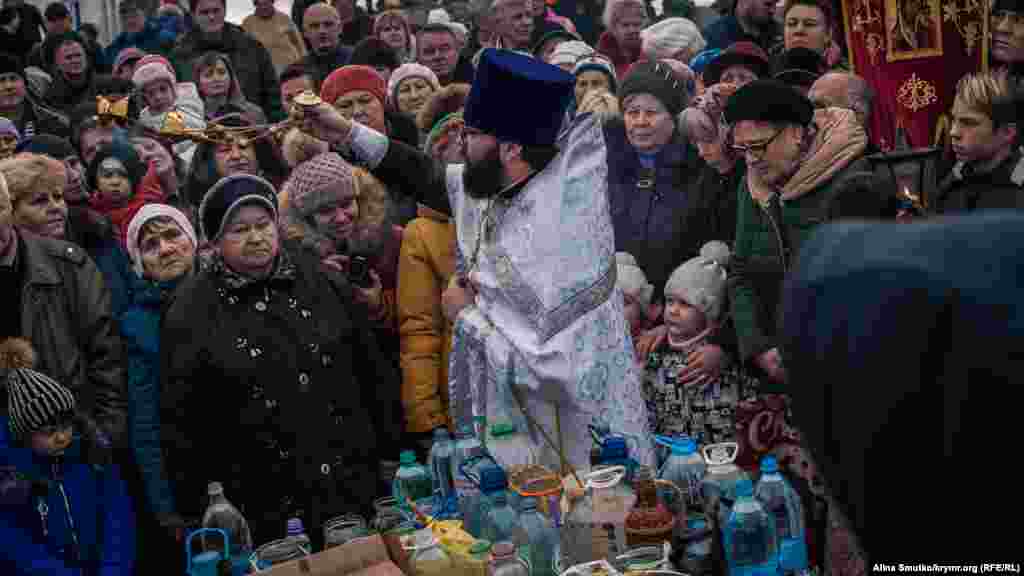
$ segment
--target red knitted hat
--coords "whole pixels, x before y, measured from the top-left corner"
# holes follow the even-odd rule
[[[356,91],[366,91],[377,97],[383,106],[386,100],[387,86],[382,76],[371,67],[360,65],[348,65],[333,71],[324,81],[321,88],[320,97],[326,102],[333,105],[339,97],[349,92]]]

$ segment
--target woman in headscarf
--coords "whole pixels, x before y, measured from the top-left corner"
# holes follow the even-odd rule
[[[203,101],[207,120],[215,120],[228,114],[241,114],[251,124],[266,124],[266,118],[261,108],[245,99],[229,58],[224,53],[214,52],[205,52],[193,65],[193,77],[196,81],[198,92]]]
[[[392,110],[415,120],[419,112],[434,93],[441,88],[435,73],[425,66],[417,63],[406,63],[392,73],[388,82],[387,103]]]

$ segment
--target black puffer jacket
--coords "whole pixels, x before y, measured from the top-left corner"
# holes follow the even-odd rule
[[[391,399],[368,397],[364,392],[398,390],[395,369],[381,358],[372,330],[351,299],[351,290],[345,285],[332,285],[314,257],[282,251],[275,274],[265,280],[242,283],[215,258],[211,266],[180,286],[166,315],[161,336],[161,432],[178,512],[187,517],[200,516],[208,481],[223,481],[228,497],[247,516],[256,544],[280,537],[289,516],[300,516],[317,546],[321,537],[320,526],[336,514],[369,512],[378,487],[377,434],[388,434],[401,423],[371,420],[371,407]]]

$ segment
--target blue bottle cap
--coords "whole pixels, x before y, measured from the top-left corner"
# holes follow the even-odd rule
[[[449,439],[450,437],[449,431],[443,427],[439,427],[434,430],[433,434],[435,441]]]
[[[401,452],[400,457],[400,465],[411,465],[416,463],[416,456],[414,451],[410,450],[406,450]]]
[[[304,528],[303,523],[301,519],[296,517],[297,518],[290,518],[287,523],[287,536],[295,536],[300,535],[304,533]]]
[[[602,442],[601,457],[601,461],[605,462],[628,459],[628,447],[624,437],[616,436],[609,436]]]
[[[763,457],[760,468],[762,473],[774,473],[778,472],[778,466],[777,457],[770,455]]]
[[[735,487],[735,492],[737,499],[744,497],[753,497],[753,487],[751,482],[748,478],[743,478],[736,482]]]
[[[686,437],[676,440],[671,447],[671,453],[678,455],[688,455],[696,453],[697,449],[696,443],[691,438]]]
[[[537,507],[537,501],[535,497],[526,497],[521,500],[520,505],[520,511],[523,512],[531,511],[535,511]]]
[[[507,478],[503,469],[497,466],[489,466],[482,469],[480,475],[480,487],[481,491],[486,493],[491,492],[507,490]]]

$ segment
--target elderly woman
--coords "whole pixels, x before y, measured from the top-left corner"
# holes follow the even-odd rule
[[[640,32],[647,25],[649,20],[643,0],[606,0],[602,21],[606,29],[602,34],[597,45],[597,51],[610,59],[613,63],[618,77],[624,77],[630,65],[642,57],[642,46]]]
[[[266,124],[266,117],[260,107],[246,100],[230,60],[225,54],[218,52],[206,52],[194,62],[192,76],[196,81],[199,95],[203,101],[207,120],[213,120],[229,114],[242,114],[244,118],[252,124]]]
[[[354,303],[352,286],[329,279],[319,258],[304,251],[292,252],[282,247],[278,227],[277,192],[268,181],[247,173],[224,177],[207,192],[200,209],[201,233],[214,245],[213,265],[183,282],[165,316],[161,339],[161,433],[178,514],[196,518],[202,513],[208,481],[220,480],[233,503],[244,511],[257,542],[278,538],[290,516],[302,518],[316,550],[323,546],[321,527],[327,519],[346,513],[369,514],[378,488],[377,441],[394,433],[399,426],[390,420],[379,421],[375,431],[371,408],[391,401],[384,396],[398,387],[394,366],[382,360],[362,306]]]
[[[411,26],[405,14],[398,10],[386,10],[375,17],[373,27],[373,35],[381,40],[394,49],[401,62],[410,62],[415,61],[415,38],[412,34]]]
[[[397,314],[401,351],[400,358],[402,373],[402,400],[408,432],[419,435],[420,446],[429,447],[432,431],[438,427],[449,425],[448,359],[451,348],[451,325],[442,313],[442,295],[455,270],[455,223],[445,215],[432,212],[409,222],[404,231],[398,263]],[[464,84],[452,84],[435,93],[418,115],[420,129],[429,132],[423,148],[430,156],[447,164],[463,162],[462,151],[456,140],[463,126],[462,112],[471,87]]]
[[[440,84],[434,72],[425,66],[417,63],[408,63],[401,66],[391,74],[387,87],[387,103],[391,109],[414,120],[418,113],[433,93],[440,89]]]
[[[650,60],[663,59],[674,59],[686,63],[704,49],[706,45],[705,41],[695,23],[689,19],[677,17],[662,20],[644,29],[640,34],[641,38],[642,51]]]
[[[150,561],[152,569],[159,570],[159,564],[180,555],[159,526],[172,526],[175,509],[170,486],[165,475],[160,441],[160,398],[161,324],[176,287],[193,273],[198,242],[193,228],[185,214],[170,205],[155,203],[142,207],[129,224],[127,245],[133,270],[129,305],[118,317],[127,360],[128,444],[142,484],[136,491],[140,546],[148,552],[139,562]]]
[[[414,147],[418,147],[419,133],[413,121],[410,117],[389,110],[386,105],[388,92],[386,83],[374,69],[365,66],[349,65],[336,70],[326,78],[321,89],[320,97],[347,118],[352,119],[381,133]],[[416,216],[416,206],[413,199],[392,197],[393,221],[399,225],[403,225]]]

